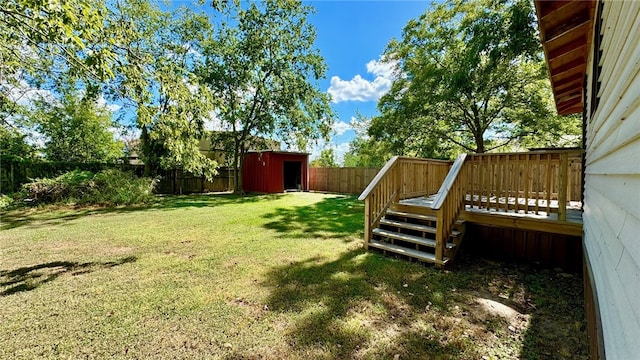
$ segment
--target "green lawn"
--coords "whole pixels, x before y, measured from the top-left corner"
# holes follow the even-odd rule
[[[47,208],[9,211],[1,214],[0,239],[0,358],[106,358],[342,359],[357,358],[420,359],[587,358],[580,276],[515,265],[493,263],[464,253],[448,271],[362,251],[363,205],[352,197],[301,193],[284,195],[238,197],[205,195],[163,198],[151,206],[137,208],[91,209]]]

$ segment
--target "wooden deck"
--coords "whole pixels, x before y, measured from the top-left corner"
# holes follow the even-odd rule
[[[460,219],[475,223],[481,224],[547,232],[566,235],[582,236],[582,217],[581,202],[571,200],[567,205],[567,221],[558,221],[558,200],[549,201],[549,212],[541,211],[548,208],[545,200],[539,200],[537,213],[533,210],[536,206],[535,200],[529,199],[527,206],[529,210],[525,210],[525,199],[491,197],[487,203],[486,197],[479,199],[476,195],[471,202],[471,197],[467,196],[467,203],[495,204],[489,208],[469,204],[465,205],[465,211],[460,215]],[[401,205],[417,207],[430,209],[435,197],[434,193],[433,195],[405,199],[400,201]],[[518,201],[518,209],[516,209],[516,201]]]
[[[546,244],[545,238],[568,239],[555,241],[552,247],[534,249],[533,253],[542,253],[561,256],[562,251],[553,252],[553,247],[560,249],[565,242],[574,243],[581,238],[583,229],[580,198],[582,191],[582,150],[560,149],[559,150],[516,153],[472,154],[460,154],[446,172],[448,164],[432,160],[394,157],[388,161],[359,197],[365,204],[365,250],[369,246],[430,262],[442,266],[453,259],[462,241],[467,225],[476,232],[473,239],[478,244],[484,237],[478,235],[478,228],[510,232],[502,237],[509,246],[519,243],[508,239],[533,239],[532,243]],[[427,244],[416,238],[429,238]],[[414,254],[413,245],[420,254]],[[529,256],[535,262],[536,256]]]

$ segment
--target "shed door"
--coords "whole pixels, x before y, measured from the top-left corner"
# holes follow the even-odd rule
[[[284,190],[302,190],[302,161],[283,161],[283,170]]]

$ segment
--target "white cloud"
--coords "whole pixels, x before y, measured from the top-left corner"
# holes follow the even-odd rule
[[[372,74],[378,77],[381,77],[389,79],[393,79],[395,75],[397,65],[397,61],[388,62],[372,60],[366,64],[367,72]]]
[[[29,106],[36,100],[43,100],[52,103],[56,101],[52,92],[48,90],[38,89],[29,85],[26,81],[20,79],[16,85],[5,83],[0,84],[3,92],[7,91],[7,95],[10,100],[22,106]]]
[[[350,80],[343,80],[337,76],[333,76],[330,81],[330,85],[328,92],[331,96],[334,103],[345,101],[359,101],[363,102],[372,101],[376,101],[389,91],[395,75],[396,62],[386,62],[379,60],[371,60],[366,64],[367,72],[375,76],[373,81],[365,79],[360,75],[356,75]]]
[[[345,132],[353,129],[351,125],[351,124],[341,121],[335,121],[332,125],[332,129],[335,134],[338,135],[343,135]]]
[[[386,93],[390,89],[392,81],[389,79],[378,77],[372,82],[362,78],[360,75],[356,75],[353,79],[346,81],[341,79],[337,76],[333,76],[331,79],[331,84],[328,92],[331,96],[334,103],[345,101],[359,101],[363,102],[372,101],[376,101]]]

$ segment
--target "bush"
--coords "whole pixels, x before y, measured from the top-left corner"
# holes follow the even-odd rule
[[[94,176],[93,181],[95,188],[91,198],[91,202],[97,204],[109,204],[114,205],[119,204],[126,205],[150,202],[154,198],[153,191],[157,181],[147,178],[139,178],[133,174],[114,169],[109,169],[99,172]]]
[[[6,208],[10,206],[13,202],[13,199],[10,197],[4,194],[0,194],[0,209]]]
[[[93,172],[76,170],[65,173],[53,179],[48,178],[36,179],[22,186],[22,189],[17,198],[35,204],[46,203],[67,203],[89,205],[93,204],[102,205],[128,205],[149,202],[153,197],[153,189],[158,181],[147,178],[138,178],[133,174],[114,169],[107,169],[94,174]]]

